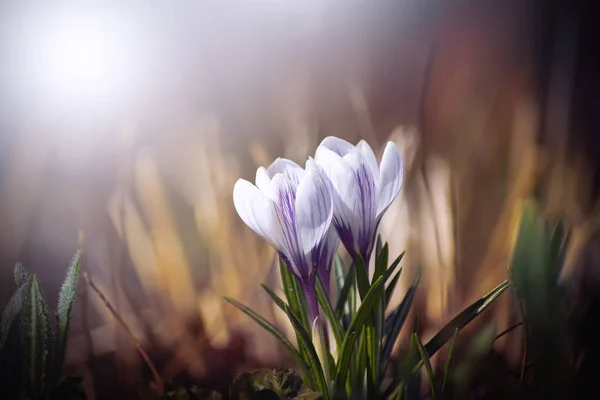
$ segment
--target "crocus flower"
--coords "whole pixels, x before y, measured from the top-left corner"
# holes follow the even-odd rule
[[[403,182],[403,165],[400,151],[394,143],[388,141],[379,166],[370,146],[363,139],[355,146],[344,140],[334,137],[327,137],[319,145],[316,152],[315,159],[329,178],[332,188],[334,206],[333,223],[343,244],[352,257],[356,258],[359,253],[368,264],[374,243],[377,227],[383,215],[399,192]]]
[[[313,321],[319,315],[315,291],[315,279],[322,260],[327,258],[331,250],[326,247],[329,228],[331,224],[333,209],[331,186],[321,168],[311,159],[307,161],[305,170],[290,160],[278,158],[268,168],[260,167],[256,174],[255,185],[240,178],[234,186],[233,197],[235,207],[242,220],[253,230],[277,250],[289,269],[299,280],[306,295]]]

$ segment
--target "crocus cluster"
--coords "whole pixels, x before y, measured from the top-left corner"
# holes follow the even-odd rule
[[[292,161],[278,157],[268,168],[261,167],[257,170],[255,184],[239,178],[234,187],[233,198],[235,207],[242,220],[253,230],[278,251],[288,268],[298,279],[305,293],[313,321],[319,315],[315,292],[315,280],[318,275],[328,289],[332,263],[340,240],[353,259],[361,255],[367,266],[374,246],[377,227],[384,213],[398,194],[403,182],[403,165],[400,151],[394,143],[388,141],[379,165],[371,148],[363,139],[355,146],[344,140],[334,137],[327,137],[319,145],[313,158],[307,160],[304,169]]]

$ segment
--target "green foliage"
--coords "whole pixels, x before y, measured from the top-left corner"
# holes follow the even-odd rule
[[[36,400],[44,398],[44,388],[46,380],[49,335],[50,329],[48,323],[48,315],[47,306],[40,291],[37,279],[33,274],[27,284],[28,289],[25,295],[21,312],[20,325],[20,331],[24,352],[25,369],[24,372],[24,385],[30,399]]]
[[[568,240],[568,234],[562,222],[549,222],[544,220],[537,205],[530,201],[524,208],[521,219],[518,237],[510,270],[511,278],[523,315],[526,332],[527,357],[533,360],[537,381],[546,383],[540,384],[538,389],[543,396],[555,395],[568,386],[570,358],[566,344],[568,321],[565,307],[566,301],[564,290],[558,283],[564,259],[564,255]]]
[[[23,390],[29,399],[85,398],[79,386],[80,378],[60,378],[66,348],[68,329],[75,297],[77,279],[79,267],[79,257],[76,253],[61,289],[56,313],[57,319],[56,334],[52,329],[48,316],[48,308],[43,296],[36,276],[26,271],[20,263],[16,265],[13,274],[17,289],[4,311],[0,326],[0,380],[3,392],[7,393],[6,387],[11,386],[18,392]],[[16,338],[11,342],[11,337]]]

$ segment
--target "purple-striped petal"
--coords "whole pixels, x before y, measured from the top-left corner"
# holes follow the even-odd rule
[[[377,205],[377,221],[379,221],[387,209],[396,197],[400,190],[403,183],[403,164],[400,151],[396,144],[388,142],[384,151],[380,167],[379,186]]]
[[[295,201],[295,220],[297,233],[299,237],[303,253],[308,258],[312,258],[312,252],[322,241],[331,223],[333,207],[332,206],[332,196],[329,184],[324,176],[322,171],[309,159],[306,172],[297,189]],[[309,275],[314,275],[313,263],[309,261]]]
[[[297,187],[301,179],[304,174],[304,171],[299,165],[288,159],[282,158],[277,158],[267,169],[268,176],[272,179],[278,174],[282,174],[286,175],[294,182]]]
[[[234,186],[233,195],[234,206],[244,223],[265,240],[278,249],[281,249],[281,232],[279,228],[278,230],[275,210],[273,202],[251,183],[243,179],[239,179]]]
[[[372,149],[366,141],[362,140],[356,145],[356,149],[360,152],[365,162],[369,168],[376,183],[379,178],[379,167],[374,153]]]

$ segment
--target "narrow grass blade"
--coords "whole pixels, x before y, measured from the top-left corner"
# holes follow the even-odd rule
[[[336,313],[335,312],[332,307],[322,282],[318,277],[317,279],[316,285],[318,302],[319,302],[325,313],[333,332],[334,338],[338,352],[339,352],[341,348],[341,344],[343,328],[342,327]]]
[[[425,346],[425,348],[430,356],[433,356],[447,341],[451,339],[456,329],[461,329],[464,327],[490,306],[509,286],[508,281],[504,281],[485,296],[478,300],[468,307],[451,321],[434,336]]]
[[[272,299],[277,306],[282,310],[285,311],[286,309],[287,304],[274,292],[267,286],[265,284],[261,284],[261,286],[265,291]]]
[[[386,271],[384,275],[384,282],[387,282],[394,272],[395,270],[398,266],[403,258],[405,254],[404,250],[394,261],[389,267]]]
[[[21,338],[25,353],[24,360],[25,364],[24,385],[28,394],[29,398],[36,400],[44,398],[44,389],[46,377],[46,368],[47,364],[49,331],[47,307],[40,291],[37,279],[32,275],[25,287],[28,289],[24,298],[20,321],[21,323]]]
[[[455,346],[459,331],[460,329],[456,328],[450,344],[449,350],[445,364],[444,370],[444,374],[443,379],[441,391],[442,396],[445,394],[446,388],[450,373],[451,366],[453,361]]]
[[[289,306],[294,315],[298,317],[307,331],[310,331],[311,325],[308,315],[306,301],[304,294],[296,278],[288,269],[284,261],[280,258],[280,269],[283,287],[287,300]]]
[[[370,287],[367,269],[366,265],[360,253],[355,260],[356,268],[357,285],[361,299],[363,301]]]
[[[290,321],[300,340],[307,351],[309,358],[309,366],[313,374],[317,390],[323,395],[325,400],[329,399],[328,383],[327,383],[323,369],[328,366],[322,366],[315,348],[312,342],[311,336],[308,331],[305,330],[300,320],[292,313],[290,308],[286,307],[287,314]]]
[[[434,375],[429,356],[426,350],[421,341],[416,333],[413,333],[416,341],[417,347],[421,356],[422,363],[424,364],[427,374],[431,389],[431,395],[434,400],[436,397],[436,392]]]
[[[375,267],[373,279],[376,280],[379,276],[383,276],[387,269],[388,265],[389,251],[389,247],[387,243],[386,243],[379,253],[375,260]]]
[[[386,309],[389,304],[389,302],[397,285],[398,282],[401,275],[402,269],[400,269],[394,277],[390,282],[390,283],[386,289],[385,294],[385,307]]]
[[[224,300],[231,304],[247,315],[251,318],[264,329],[270,333],[283,344],[302,371],[304,376],[309,377],[311,376],[309,369],[299,352],[285,336],[285,335],[268,321],[248,307],[240,303],[233,299],[224,296]]]
[[[386,336],[381,359],[383,364],[381,370],[383,374],[387,367],[390,356],[399,334],[402,328],[410,310],[415,296],[418,284],[420,280],[420,270],[413,283],[406,293],[404,298],[394,312],[393,318],[390,322],[390,328],[389,332]]]
[[[334,274],[336,285],[336,292],[339,296],[340,291],[341,292],[344,285],[346,273],[342,260],[337,253],[334,258],[334,264],[333,262],[334,270]]]
[[[376,249],[375,253],[376,259],[378,259],[381,253],[382,249],[382,242],[381,235],[379,234],[377,235],[376,244]]]
[[[347,273],[344,282],[341,292],[339,294],[335,310],[339,319],[344,311],[344,307],[349,297],[350,292],[354,288],[355,274],[355,264],[353,263]]]
[[[57,383],[61,373],[67,346],[67,337],[75,299],[77,286],[80,262],[80,255],[77,251],[67,271],[65,279],[60,289],[56,314],[57,324],[57,328],[55,346],[53,353],[53,367],[54,379],[53,383]]]
[[[361,305],[352,321],[343,341],[342,348],[338,361],[337,372],[334,382],[334,394],[337,395],[344,389],[355,342],[359,333],[379,300],[383,290],[383,279],[381,276],[371,287],[365,296]]]

